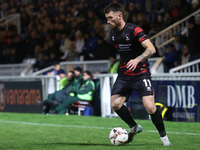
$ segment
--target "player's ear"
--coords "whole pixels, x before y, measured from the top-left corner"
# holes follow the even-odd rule
[[[119,15],[119,20],[121,20],[123,16],[121,12]]]

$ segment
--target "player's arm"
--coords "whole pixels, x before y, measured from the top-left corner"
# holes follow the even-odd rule
[[[149,58],[156,52],[155,48],[149,39],[148,39],[144,41],[140,44],[145,48],[145,50],[141,55],[136,58],[137,60],[138,58],[139,62],[141,62]]]
[[[141,43],[141,44],[145,49],[145,51],[140,55],[136,58],[135,59],[131,59],[127,64],[127,67],[128,69],[133,71],[133,69],[134,71],[138,63],[143,61],[149,58],[156,52],[155,48],[149,39],[146,39],[146,40]]]

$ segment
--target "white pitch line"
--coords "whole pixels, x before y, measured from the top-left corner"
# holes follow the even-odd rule
[[[68,128],[66,127],[82,128],[88,128],[103,129],[113,129],[110,127],[111,128],[106,127],[102,127],[90,126],[84,126],[70,125],[66,125],[52,124],[48,124],[36,123],[26,122],[10,121],[0,120],[0,123],[4,123],[17,124],[30,125],[43,126],[47,126],[60,127],[64,127]],[[195,133],[179,132],[175,132],[167,131],[167,133],[176,134],[189,135],[200,136],[200,134],[199,133]],[[145,130],[142,132],[157,132],[159,131],[153,130]]]

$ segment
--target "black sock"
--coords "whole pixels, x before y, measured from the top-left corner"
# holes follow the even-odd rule
[[[164,125],[161,114],[158,109],[157,109],[155,113],[153,114],[151,114],[152,121],[157,129],[160,135],[160,137],[164,137],[166,134],[165,128]]]
[[[129,112],[127,107],[123,105],[119,110],[115,111],[122,120],[128,124],[130,128],[134,127],[136,124],[136,123],[133,119],[130,114],[130,112]]]

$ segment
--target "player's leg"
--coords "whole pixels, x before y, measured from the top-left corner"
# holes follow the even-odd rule
[[[160,135],[162,144],[165,146],[170,146],[171,144],[166,134],[165,128],[161,114],[157,108],[156,108],[154,99],[154,95],[151,95],[147,96],[143,96],[142,99],[144,106],[145,107],[147,112],[151,115],[151,118],[153,123],[157,129]]]
[[[128,109],[124,104],[125,100],[126,102],[126,97],[124,96],[117,95],[113,95],[111,98],[111,105],[112,109],[116,112],[121,119],[128,124],[130,128],[134,127],[136,124],[136,123],[132,118]]]
[[[125,102],[127,98],[124,96],[117,95],[113,95],[111,98],[111,105],[112,109],[116,112],[121,119],[128,124],[130,128],[129,133],[129,137],[127,143],[131,142],[133,139],[134,135],[142,131],[142,127],[135,122],[131,116],[129,111],[127,107],[124,105],[124,101]]]

